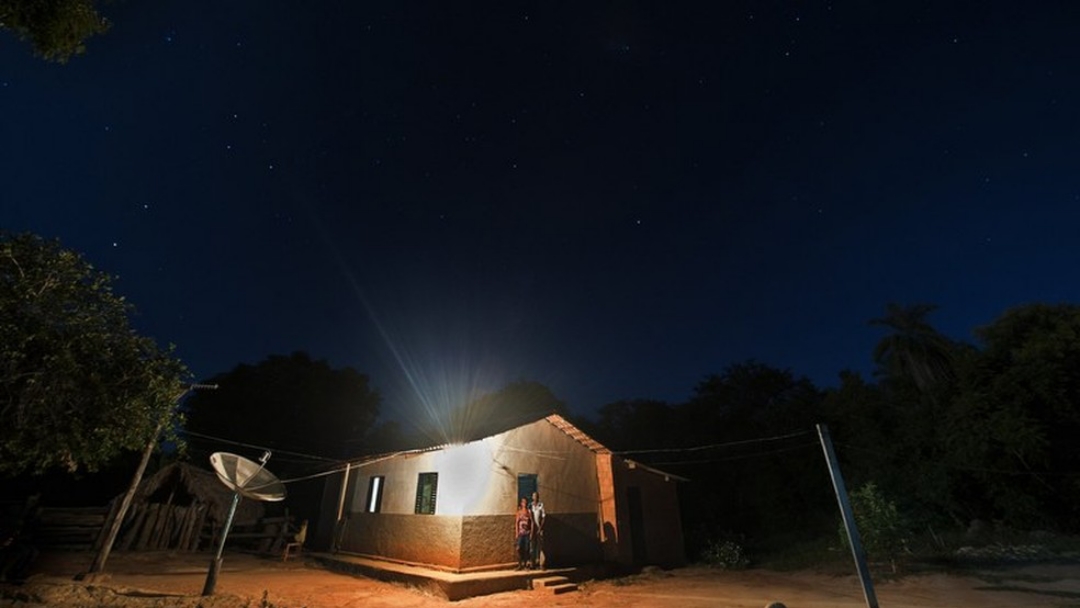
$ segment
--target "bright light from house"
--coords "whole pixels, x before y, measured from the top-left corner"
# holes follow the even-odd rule
[[[383,477],[379,476],[371,477],[371,483],[372,483],[370,495],[370,502],[368,506],[368,512],[372,513],[377,512],[379,499],[381,495],[381,489]]]
[[[491,480],[496,465],[489,439],[453,446],[434,455],[441,460],[439,467],[443,474],[442,488],[439,499],[439,513],[443,515],[469,515],[480,514],[483,506],[488,503],[488,495],[495,487]]]
[[[480,421],[465,406],[485,394],[490,393],[525,375],[525,366],[510,363],[519,357],[520,345],[530,343],[526,336],[516,335],[514,327],[506,327],[496,319],[476,319],[467,305],[442,304],[435,290],[415,306],[395,305],[393,315],[382,315],[365,295],[352,273],[345,270],[357,298],[361,302],[392,357],[394,365],[401,375],[400,386],[390,388],[387,401],[400,400],[401,404],[414,403],[418,415],[403,418],[417,425],[417,430],[428,433],[431,444],[446,444],[472,437],[471,427]],[[451,424],[451,414],[455,412],[455,424]]]

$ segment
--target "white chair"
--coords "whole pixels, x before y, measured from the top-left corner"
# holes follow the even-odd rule
[[[283,561],[287,561],[291,555],[300,553],[305,542],[308,525],[308,521],[304,520],[301,524],[299,529],[294,536],[294,540],[285,544],[283,555]]]

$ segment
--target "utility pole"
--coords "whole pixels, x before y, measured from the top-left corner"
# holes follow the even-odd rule
[[[119,508],[115,512],[106,536],[101,547],[88,571],[76,576],[77,580],[91,580],[103,571],[120,528],[147,467],[150,458],[157,444],[160,435],[170,417],[167,415],[162,418],[148,442],[130,485],[121,501]],[[173,400],[177,402],[193,390],[207,389],[214,390],[218,388],[217,384],[210,385],[202,384],[190,384],[177,396]]]
[[[829,468],[831,478],[851,547],[857,570],[863,589],[867,608],[879,608],[857,526],[854,517],[849,501],[843,478],[841,474],[827,426],[823,424],[817,424],[816,426]]]

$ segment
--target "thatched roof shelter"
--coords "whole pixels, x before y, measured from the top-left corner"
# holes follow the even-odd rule
[[[222,483],[214,472],[186,463],[173,463],[163,468],[153,475],[143,480],[134,497],[134,504],[146,504],[155,503],[182,506],[207,505],[207,520],[219,525],[224,522],[233,498],[233,491]],[[233,522],[235,526],[251,525],[256,523],[264,516],[264,506],[260,502],[248,499],[242,499],[239,504]]]

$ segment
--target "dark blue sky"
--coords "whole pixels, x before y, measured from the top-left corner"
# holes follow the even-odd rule
[[[138,328],[170,344],[200,378],[295,349],[367,372],[385,397],[384,412],[455,405],[468,394],[522,378],[543,382],[579,413],[622,398],[686,399],[701,378],[749,357],[831,386],[842,368],[867,371],[880,330],[867,326],[890,302],[939,304],[931,322],[958,339],[1012,306],[1033,301],[1080,301],[1080,118],[1080,7],[1070,3],[758,3],[754,2],[312,3],[240,0],[206,7],[171,1],[131,1],[104,6],[115,27],[67,65],[43,64],[7,32],[0,36],[1,227],[57,238],[118,278],[117,289],[139,307]]]

